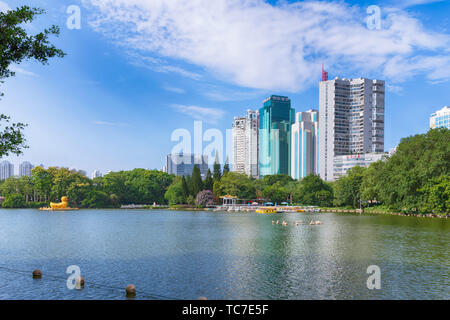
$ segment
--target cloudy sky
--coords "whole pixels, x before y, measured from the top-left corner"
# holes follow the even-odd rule
[[[0,101],[1,111],[12,116],[13,120],[27,123],[26,135],[30,146],[22,156],[6,158],[16,164],[26,159],[36,164],[67,166],[91,171],[97,169],[103,171],[138,168],[162,168],[165,156],[176,143],[170,141],[172,132],[181,127],[193,132],[194,120],[203,120],[203,129],[214,128],[224,131],[231,126],[233,117],[244,114],[246,110],[260,108],[264,99],[271,94],[289,95],[297,112],[318,107],[318,86],[323,62],[331,77],[365,77],[386,80],[386,150],[397,145],[402,137],[427,131],[429,114],[450,103],[450,1],[423,0],[345,1],[183,0],[63,0],[0,1],[0,11],[26,4],[47,9],[47,14],[26,27],[32,34],[54,23],[61,27],[61,36],[53,42],[68,54],[65,58],[51,61],[46,67],[29,61],[13,67],[17,74],[0,87],[6,96]],[[73,5],[80,9],[80,29],[69,29],[73,24]],[[370,17],[380,11],[380,24]]]

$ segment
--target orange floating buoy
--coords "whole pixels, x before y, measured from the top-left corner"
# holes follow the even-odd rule
[[[126,296],[129,297],[134,297],[136,294],[136,287],[132,284],[131,284],[126,287]]]
[[[197,299],[199,300],[208,300],[206,297],[202,296]]]
[[[85,284],[85,278],[82,276],[81,276],[76,279],[76,289],[80,289],[79,290],[83,288]]]
[[[41,270],[37,269],[35,269],[32,274],[33,276],[33,278],[37,279],[42,277],[42,273]]]

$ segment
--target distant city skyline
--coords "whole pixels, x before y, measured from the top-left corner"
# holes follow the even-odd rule
[[[430,115],[450,103],[450,31],[450,1],[326,1],[249,1],[252,5],[236,2],[234,7],[223,1],[205,1],[206,6],[186,0],[177,0],[173,7],[162,1],[120,2],[62,0],[45,2],[37,1],[33,4],[46,10],[30,27],[31,33],[55,24],[61,27],[61,37],[51,39],[54,44],[69,54],[62,59],[56,59],[44,66],[30,60],[12,68],[17,74],[0,85],[0,89],[5,95],[0,101],[2,112],[10,116],[12,121],[26,123],[25,134],[29,148],[19,157],[12,155],[0,159],[10,161],[17,168],[22,161],[49,166],[75,167],[90,173],[97,169],[104,173],[137,168],[160,169],[174,146],[170,139],[173,131],[182,128],[193,132],[194,120],[203,120],[204,130],[215,128],[224,133],[236,115],[242,115],[248,109],[258,109],[265,98],[271,95],[288,96],[297,112],[317,108],[322,62],[330,77],[382,79],[386,81],[385,150],[396,147],[401,138],[428,131]],[[368,5],[378,5],[381,10],[381,30],[371,29],[366,26]],[[66,23],[69,16],[66,11],[70,5],[78,5],[81,10],[81,29],[68,29]],[[18,0],[0,0],[0,11],[24,4]],[[199,24],[185,24],[184,16],[190,17]],[[154,26],[143,18],[154,15]],[[204,19],[205,14],[214,19]]]
[[[10,177],[14,177],[31,176],[33,168],[39,166],[45,169],[49,168],[42,164],[37,165],[33,164],[28,161],[22,161],[17,165],[8,160],[4,160],[0,162],[0,180],[4,180]],[[89,175],[86,170],[76,168],[72,167],[58,166],[51,166],[49,167],[65,168],[72,171],[76,171],[83,175],[92,179],[104,176],[99,170],[95,170]]]
[[[208,156],[200,154],[177,153],[173,153],[166,156],[166,163],[164,167],[163,171],[178,176],[191,176],[193,172],[194,166],[196,166],[200,169],[200,173],[203,179],[205,179],[209,168],[208,163]]]

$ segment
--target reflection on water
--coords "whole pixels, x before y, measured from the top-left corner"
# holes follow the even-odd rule
[[[31,276],[0,270],[0,299],[124,299],[123,290],[88,285],[93,282],[121,288],[131,283],[136,285],[138,292],[137,298],[144,298],[142,292],[191,300],[203,295],[211,299],[450,299],[450,224],[447,220],[392,216],[319,214],[302,213],[269,215],[233,213],[151,211],[137,210],[83,210],[76,212],[42,212],[35,210],[1,210],[0,212],[0,265],[21,270],[42,269],[45,276],[40,280],[34,280]],[[83,291],[68,290],[64,279],[68,276],[65,272],[68,265],[78,265],[86,279],[86,287]],[[381,269],[382,290],[369,290],[366,286],[368,275],[366,271],[369,265],[378,265]],[[306,222],[320,219],[324,224],[319,226],[301,225],[295,228],[294,221],[299,220]],[[272,225],[273,218],[290,222],[288,226]],[[57,279],[46,278],[45,273],[61,277]]]

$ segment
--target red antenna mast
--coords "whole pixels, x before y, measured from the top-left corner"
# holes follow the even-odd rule
[[[327,73],[324,69],[324,64],[322,64],[322,81],[328,81],[328,71]]]

